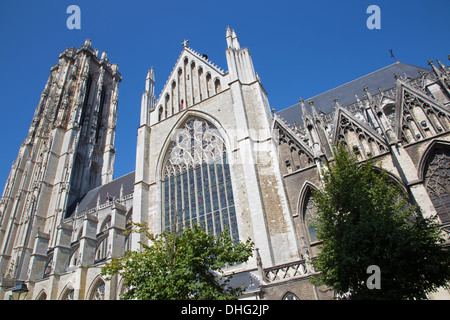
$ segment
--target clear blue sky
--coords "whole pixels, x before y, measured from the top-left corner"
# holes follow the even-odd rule
[[[280,110],[297,103],[300,96],[306,99],[393,63],[388,50],[392,48],[398,60],[405,63],[427,67],[427,60],[436,58],[448,65],[450,20],[450,0],[402,0],[390,1],[366,0],[316,1],[218,0],[112,1],[44,0],[38,1],[2,0],[0,7],[1,62],[0,85],[0,186],[2,190],[21,143],[25,138],[36,107],[52,66],[57,63],[59,54],[67,47],[81,47],[87,38],[92,40],[92,46],[100,51],[107,51],[110,62],[117,63],[124,78],[120,86],[116,146],[117,152],[115,178],[134,170],[137,127],[139,123],[140,103],[148,68],[154,65],[156,78],[156,96],[158,97],[182,49],[181,42],[187,38],[191,47],[198,52],[207,54],[212,61],[223,69],[227,70],[225,54],[225,30],[228,25],[236,30],[241,45],[250,49],[255,67],[267,92],[271,106]],[[67,7],[73,3],[81,8],[81,30],[70,30],[66,27]],[[374,4],[381,8],[381,30],[370,30],[366,27],[367,7]]]

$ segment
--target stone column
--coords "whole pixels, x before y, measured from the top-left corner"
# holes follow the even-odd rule
[[[88,214],[86,214],[83,221],[83,232],[80,238],[79,252],[80,256],[80,263],[81,267],[89,266],[89,265],[93,264],[97,241],[96,237],[98,220],[96,216]]]
[[[68,224],[62,223],[58,227],[57,232],[57,236],[56,245],[54,251],[54,255],[53,257],[55,266],[54,271],[55,274],[60,274],[64,272],[67,265],[68,260],[70,256],[71,246],[72,230],[72,226]]]
[[[42,278],[45,266],[47,259],[47,254],[48,246],[50,238],[49,234],[38,231],[35,239],[33,252],[31,256],[30,266],[28,270],[28,281],[35,281]]]

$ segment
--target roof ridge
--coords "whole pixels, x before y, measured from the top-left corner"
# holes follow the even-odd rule
[[[376,70],[352,80],[333,88],[315,95],[315,96],[305,99],[305,101],[312,100],[317,97],[324,94],[337,89],[346,85],[357,81],[365,77],[372,75],[385,69],[391,67],[395,65],[401,65],[399,64],[411,66],[417,68],[428,69],[426,68],[410,64],[408,64],[401,62],[395,62],[391,64]],[[299,105],[299,103],[295,104],[281,110],[285,110],[289,108],[294,107]]]

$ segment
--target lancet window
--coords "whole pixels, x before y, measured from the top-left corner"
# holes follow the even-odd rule
[[[317,217],[317,208],[313,199],[312,196],[311,192],[308,192],[308,195],[305,202],[304,210],[303,215],[305,228],[307,232],[309,239],[309,243],[316,242],[318,239],[316,230],[313,225],[314,225],[314,221]]]
[[[425,183],[427,191],[440,219],[443,224],[450,224],[450,174],[450,149],[437,149],[430,158],[429,158],[425,173]]]
[[[168,151],[162,175],[162,195],[163,229],[168,232],[179,232],[185,228],[189,228],[196,224],[207,230],[211,234],[217,236],[226,229],[236,242],[239,238],[238,229],[230,171],[224,141],[219,132],[210,122],[198,118],[187,121],[176,133]]]
[[[98,280],[91,294],[91,300],[105,300],[105,282],[102,280]]]

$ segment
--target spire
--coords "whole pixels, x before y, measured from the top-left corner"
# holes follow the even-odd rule
[[[122,199],[124,195],[124,186],[125,185],[121,184],[119,198]]]
[[[238,49],[240,49],[239,41],[234,29],[233,28],[231,36],[232,38],[232,42],[233,48]]]
[[[156,102],[156,98],[154,94],[155,82],[154,67],[153,69],[153,65],[149,71],[148,71],[145,84],[145,90],[142,96],[141,105],[141,118],[140,123],[141,125],[145,124],[149,124],[149,114],[155,107]]]
[[[232,37],[231,30],[229,26],[227,26],[226,32],[226,36],[227,46],[228,48],[232,47]]]
[[[342,107],[338,101],[338,100],[335,96],[334,101],[335,105],[334,106],[336,110]]]
[[[305,106],[303,98],[300,98],[299,100],[301,107],[302,113],[302,117],[310,117],[310,115],[306,108],[306,106]]]
[[[441,76],[442,74],[440,70],[435,66],[432,60],[428,60],[428,65],[430,65],[437,76]]]
[[[448,74],[448,72],[445,65],[439,60],[437,58],[436,60],[438,63],[443,73]]]
[[[148,69],[148,73],[146,79],[146,83],[145,90],[147,91],[151,91],[152,88],[154,88],[155,81],[154,70],[153,65],[149,71]]]
[[[228,25],[226,31],[226,35],[227,47],[229,48],[238,49],[239,51],[240,47],[238,38],[234,29],[230,29],[230,28]]]
[[[363,89],[366,93],[366,95],[368,99],[369,103],[372,103],[372,96],[370,92],[369,91],[367,86],[364,86]]]
[[[360,109],[363,110],[364,108],[364,107],[358,95],[355,93],[354,95]]]
[[[318,114],[316,109],[312,100],[311,101],[310,99],[309,104],[311,108],[313,117],[318,117]]]
[[[155,81],[154,74],[154,68],[152,65],[151,68],[148,72],[147,77],[147,79],[152,79],[150,80]]]
[[[250,53],[248,48],[240,48],[240,44],[235,31],[227,27],[226,32],[227,49],[226,50],[227,62],[230,78],[230,82],[238,79],[243,83],[250,83],[258,80],[254,69],[253,64]]]
[[[434,64],[432,60],[428,60],[428,65],[430,65],[437,76],[442,79],[443,78],[445,78],[445,76],[447,73],[445,67],[440,61],[436,59],[437,60],[439,65],[440,65],[441,69],[440,69]]]

